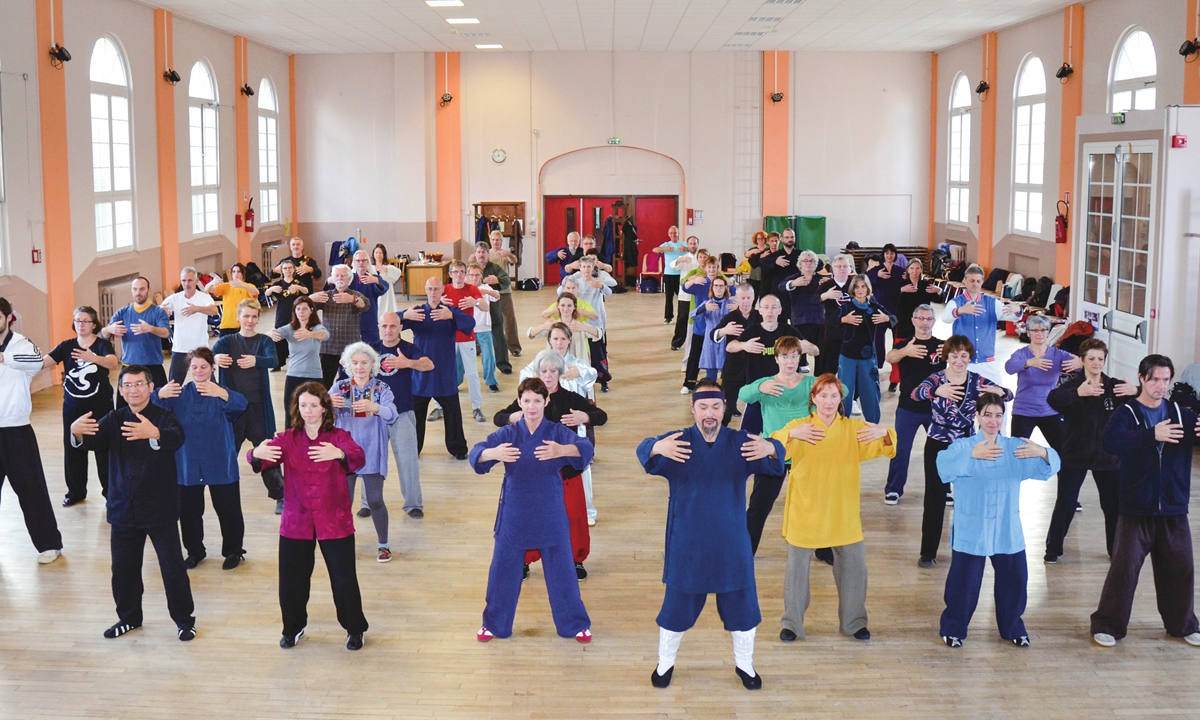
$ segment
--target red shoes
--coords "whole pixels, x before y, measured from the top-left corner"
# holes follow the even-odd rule
[[[477,633],[477,640],[482,643],[485,643],[489,641],[494,638],[494,635],[485,627],[482,625]]]

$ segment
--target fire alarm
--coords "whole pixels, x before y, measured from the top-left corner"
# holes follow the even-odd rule
[[[32,264],[40,264],[42,261],[42,249],[33,248],[32,251]]]
[[[1176,149],[1187,148],[1187,135],[1177,135],[1171,136],[1171,147]]]

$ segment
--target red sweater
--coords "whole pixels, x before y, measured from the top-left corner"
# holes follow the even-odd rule
[[[310,440],[304,430],[289,429],[278,434],[270,443],[283,451],[279,463],[262,461],[253,457],[253,448],[248,452],[247,458],[256,472],[278,464],[284,465],[284,508],[281,519],[280,535],[292,539],[312,539],[315,535],[318,540],[339,539],[355,534],[346,475],[363,467],[365,460],[364,452],[345,430],[335,428],[331,431],[319,433],[315,439]],[[308,459],[308,449],[327,441],[345,452],[344,460],[318,463]]]

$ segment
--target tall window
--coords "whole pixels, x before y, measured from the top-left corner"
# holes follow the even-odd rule
[[[189,139],[190,181],[192,196],[192,236],[207,235],[218,231],[218,192],[220,183],[217,96],[215,83],[210,69],[204,61],[198,61],[192,66],[189,84]]]
[[[1157,70],[1156,55],[1151,38],[1146,32],[1139,29],[1133,29],[1125,37],[1119,48],[1113,68],[1110,85],[1111,111],[1115,113],[1130,110],[1154,110],[1156,101],[1156,90],[1155,86]]]
[[[258,141],[260,196],[259,210],[263,224],[279,222],[279,179],[278,156],[278,101],[273,85],[265,76],[260,83],[258,94]]]
[[[7,223],[5,219],[6,189],[4,160],[3,123],[2,119],[3,101],[3,94],[0,90],[0,272],[4,271],[4,263],[7,253],[6,235],[5,235]]]
[[[128,72],[125,61],[112,38],[101,37],[94,45],[89,68],[91,84],[90,105],[96,246],[98,253],[132,247],[134,240],[133,218],[132,153]]]
[[[968,79],[960,74],[953,84],[950,107],[949,146],[949,180],[948,221],[954,223],[968,223],[970,200],[971,113],[971,91]]]
[[[1045,150],[1046,80],[1043,63],[1035,56],[1030,56],[1024,63],[1018,76],[1016,98],[1014,150],[1014,167],[1013,228],[1018,231],[1040,235],[1042,228],[1042,212]]]

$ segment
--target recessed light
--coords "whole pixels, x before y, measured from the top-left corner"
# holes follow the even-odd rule
[[[503,49],[503,44],[476,44],[475,47],[482,50],[499,49]]]
[[[490,37],[492,34],[485,32],[463,32],[459,33],[461,37],[468,38],[481,38]]]
[[[460,0],[425,0],[426,4],[430,7],[434,8],[447,7],[461,7],[465,4]]]
[[[751,17],[748,22],[762,22],[766,23],[779,22],[784,18],[777,17]]]
[[[479,19],[475,18],[447,18],[446,22],[452,25],[469,24],[478,24],[480,23]]]
[[[735,33],[736,36],[763,36],[767,33],[764,31],[740,31]]]

